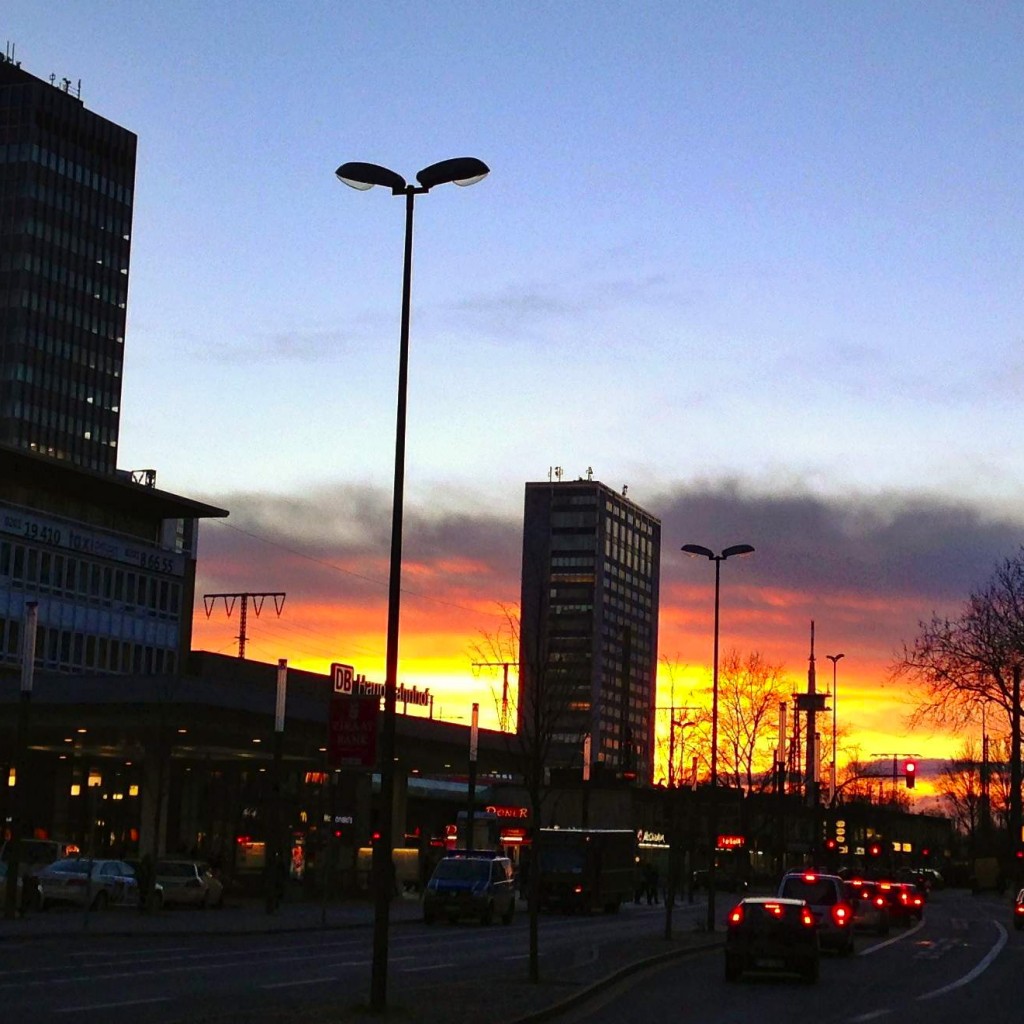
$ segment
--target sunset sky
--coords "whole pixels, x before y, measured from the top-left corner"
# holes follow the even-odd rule
[[[816,623],[819,685],[832,683],[827,653],[839,653],[839,720],[863,755],[893,751],[947,758],[961,738],[905,730],[909,693],[888,674],[894,656],[933,612],[952,613],[1024,539],[1020,413],[1024,224],[1024,7],[1009,4],[620,2],[380,3],[7,0],[0,11],[0,41],[31,74],[69,79],[88,107],[138,133],[139,150],[119,466],[157,469],[158,487],[230,509],[231,517],[202,528],[198,591],[286,591],[284,612],[249,616],[248,657],[320,670],[345,660],[372,678],[383,674],[403,225],[403,203],[379,189],[360,194],[337,183],[333,170],[345,160],[378,161],[405,175],[450,156],[479,156],[493,173],[470,190],[443,186],[417,201],[400,678],[433,690],[440,715],[457,719],[475,699],[492,725],[501,673],[473,673],[473,648],[518,600],[523,486],[560,466],[569,479],[592,473],[663,520],[661,655],[678,666],[676,703],[699,702],[710,677],[714,565],[681,555],[680,544],[754,544],[756,554],[722,565],[722,649],[760,650],[805,687],[811,620]],[[238,622],[216,607],[208,620],[198,599],[195,647],[231,653]]]

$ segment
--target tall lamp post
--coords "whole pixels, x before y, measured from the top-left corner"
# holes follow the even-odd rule
[[[379,819],[381,838],[374,850],[374,929],[370,1005],[373,1012],[381,1012],[386,1006],[389,912],[392,891],[392,831],[394,787],[395,729],[401,573],[408,359],[414,202],[416,196],[447,182],[466,187],[481,180],[490,172],[488,166],[474,157],[461,157],[435,163],[416,173],[417,185],[407,183],[399,174],[379,165],[360,162],[348,162],[337,168],[336,175],[341,182],[361,191],[380,185],[405,198],[405,231],[392,525],[389,583],[384,704],[380,741],[381,804]]]
[[[837,789],[837,662],[845,657],[844,653],[833,654],[826,654],[827,659],[831,661],[833,666],[832,709],[833,713],[831,787],[830,806],[835,804]]]
[[[753,553],[755,549],[749,544],[739,544],[725,548],[720,554],[716,554],[709,548],[694,544],[682,545],[681,550],[689,554],[708,558],[715,563],[715,591],[714,614],[712,715],[711,762],[711,798],[709,813],[710,852],[708,870],[708,893],[706,927],[708,933],[715,930],[715,904],[717,829],[718,692],[719,648],[720,566],[722,561],[730,557]]]

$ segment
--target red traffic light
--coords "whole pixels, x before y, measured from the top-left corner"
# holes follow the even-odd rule
[[[906,786],[909,789],[914,788],[916,777],[916,770],[917,766],[915,761],[911,760],[907,760],[904,765],[904,769]]]

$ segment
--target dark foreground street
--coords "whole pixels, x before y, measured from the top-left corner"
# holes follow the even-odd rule
[[[702,933],[703,903],[675,908],[673,940],[664,939],[664,908],[629,904],[617,915],[541,917],[542,982],[527,982],[528,920],[521,911],[511,926],[423,925],[415,902],[397,903],[392,919],[386,1019],[451,1024],[498,1024],[534,1018],[599,1024],[686,1018],[687,1024],[731,1024],[736,1021],[783,1024],[805,1017],[824,1024],[858,1024],[887,1019],[904,1024],[984,1021],[988,1024],[1018,1024],[1020,979],[1024,964],[1024,934],[1011,930],[1006,900],[953,890],[936,894],[921,925],[894,929],[888,937],[859,936],[855,957],[824,957],[819,984],[752,976],[731,984],[724,981],[720,934]],[[346,914],[335,909],[323,928],[315,908],[286,908],[275,919],[230,906],[222,912],[171,912],[154,920],[111,912],[84,924],[81,913],[57,912],[32,921],[5,922],[0,931],[0,1000],[4,1019],[89,1024],[204,1022],[211,1024],[311,1024],[366,1018],[372,935],[367,907]],[[732,902],[727,895],[718,902],[723,920]]]

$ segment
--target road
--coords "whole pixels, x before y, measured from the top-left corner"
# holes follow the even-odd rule
[[[1024,933],[1011,930],[1008,901],[950,890],[935,895],[920,926],[894,929],[888,938],[860,936],[854,957],[823,957],[820,983],[811,986],[787,979],[747,978],[729,985],[724,981],[721,949],[698,952],[632,975],[555,1018],[563,1024],[686,1019],[687,1024],[733,1024],[738,1021],[784,1024],[806,1017],[818,1024],[866,1024],[877,1021],[905,1024],[1018,1024],[1021,1018],[1021,978],[1024,974]],[[224,1021],[299,1021],[312,1024],[347,1018],[335,1011],[365,1000],[369,985],[372,934],[368,926],[344,929],[276,934],[119,937],[77,934],[4,945],[0,981],[2,1019],[37,1023],[118,1024]],[[526,914],[519,914],[511,926],[401,924],[391,929],[387,1003],[409,1024],[442,1019],[512,1021],[523,1015],[528,947]],[[581,979],[603,977],[603,954],[623,939],[658,950],[664,919],[662,909],[630,906],[619,914],[588,917],[542,916],[542,974],[549,983],[548,1004],[586,988]],[[457,1014],[466,978],[495,996],[494,1007]],[[693,930],[705,913],[701,903],[676,910],[675,927]]]
[[[86,1024],[136,1024],[143,1016],[147,1024],[224,1019],[261,1019],[273,1011],[299,1010],[365,1001],[369,988],[373,930],[360,927],[322,932],[309,931],[262,935],[220,935],[122,937],[74,934],[22,943],[4,943],[0,974],[0,1003],[2,1020]],[[486,978],[499,997],[503,980],[527,977],[527,915],[519,912],[511,925],[401,923],[391,928],[387,1002],[407,1007],[403,1020],[413,1020],[421,1006],[457,999],[459,979]],[[542,970],[551,979],[599,957],[604,946],[627,935],[639,940],[660,936],[665,923],[661,907],[630,907],[618,914],[587,917],[542,916],[541,936]],[[704,910],[701,903],[675,910],[676,927],[692,929]],[[489,1018],[508,1021],[518,1016],[514,1003],[504,1002]],[[177,931],[190,911],[175,912]],[[317,1015],[299,1018],[306,1024],[320,1024]],[[70,914],[69,924],[78,924],[78,915]]]
[[[889,1021],[901,1024],[1016,1024],[1022,1019],[1022,978],[1024,974],[1024,933],[1011,929],[1008,901],[954,891],[937,893],[929,905],[924,921],[911,927],[894,929],[887,938],[860,937],[853,957],[823,957],[820,982],[812,986],[791,979],[747,976],[738,983],[725,983],[721,951],[683,959],[656,969],[648,969],[557,1018],[559,1024],[621,1024],[621,1020],[684,1020],[689,1024],[731,1024],[738,1021],[756,1021],[760,1024],[790,1024],[797,1019],[822,1024],[864,1024]]]

